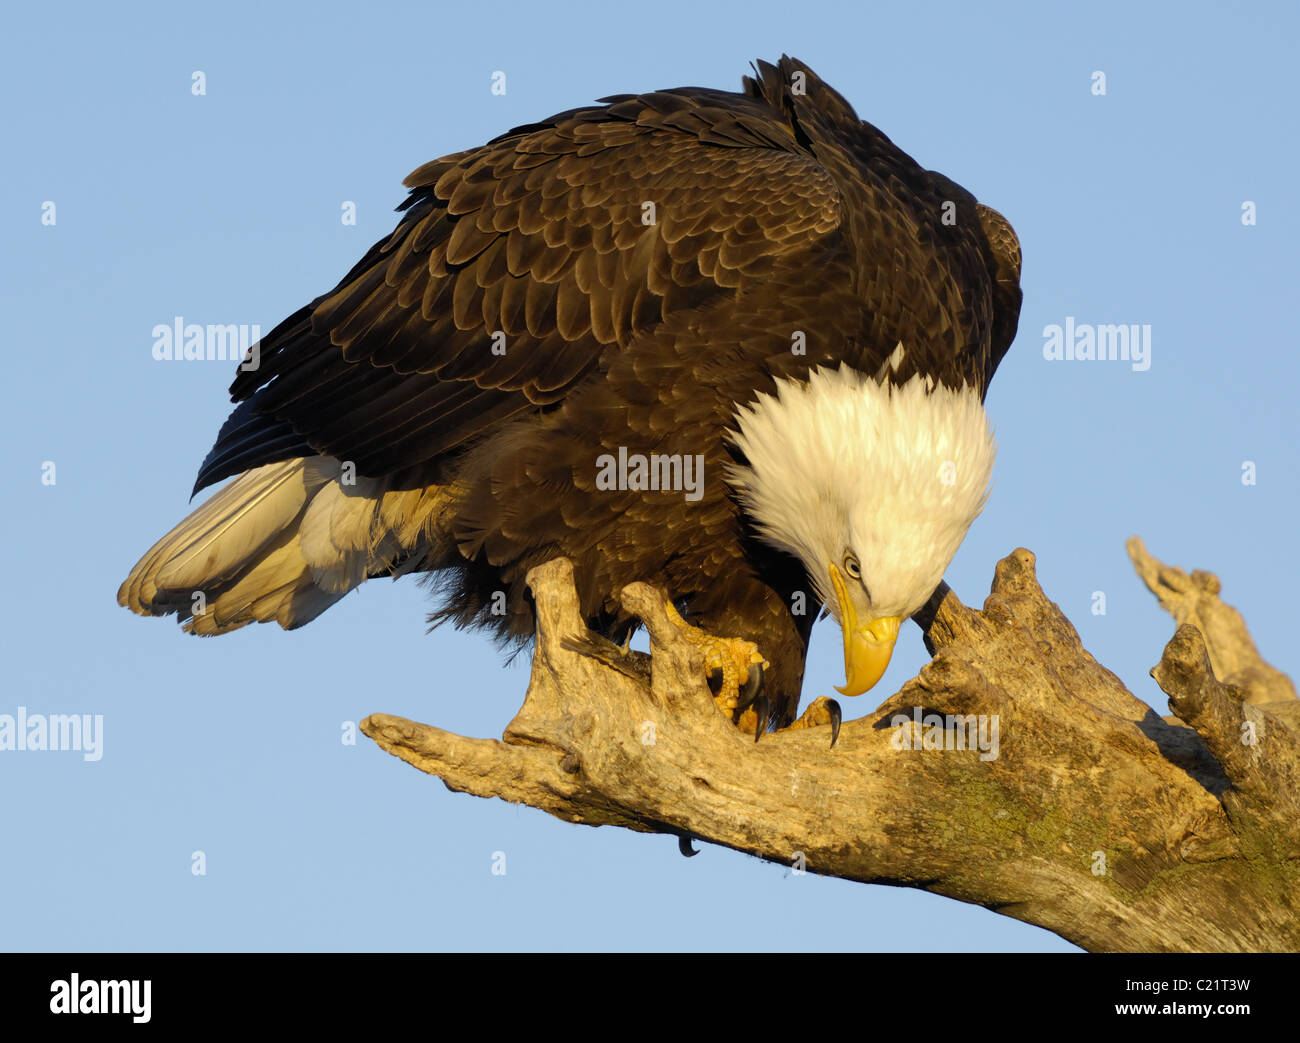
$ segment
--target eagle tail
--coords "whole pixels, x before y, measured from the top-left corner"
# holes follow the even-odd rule
[[[327,457],[306,457],[265,465],[239,475],[158,541],[137,564],[119,590],[118,603],[141,615],[176,615],[188,632],[203,635],[223,634],[253,622],[276,622],[291,630],[311,621],[369,577],[419,570],[441,540],[437,528],[450,500],[449,487],[437,486],[391,491],[380,481],[345,474],[338,460]]]

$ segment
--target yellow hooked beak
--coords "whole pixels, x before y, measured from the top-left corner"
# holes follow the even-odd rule
[[[866,692],[879,681],[888,666],[901,624],[900,617],[883,617],[860,625],[843,576],[834,564],[829,564],[829,571],[839,605],[844,642],[846,685],[836,690],[847,696],[855,696]]]

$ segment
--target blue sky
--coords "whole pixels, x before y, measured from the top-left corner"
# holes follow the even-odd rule
[[[72,752],[0,751],[0,887],[13,898],[0,925],[0,949],[800,949],[1069,951],[1047,932],[930,894],[804,876],[719,848],[682,860],[673,840],[565,824],[533,810],[455,794],[361,740],[344,746],[341,725],[383,710],[473,735],[498,736],[521,702],[527,657],[507,669],[483,635],[425,630],[426,593],[412,581],[370,583],[300,632],[262,626],[206,641],[116,607],[115,590],[137,557],[184,513],[194,474],[227,411],[228,362],[155,362],[152,327],[173,322],[273,324],[333,284],[394,222],[403,176],[423,162],[603,95],[691,84],[735,90],[751,59],[797,55],[922,164],[945,173],[1009,217],[1024,247],[1022,328],[987,398],[1000,445],[993,495],[946,576],[968,604],[982,601],[997,560],[1019,545],[1037,553],[1040,580],[1096,657],[1163,713],[1166,702],[1148,676],[1173,628],[1133,575],[1122,544],[1137,532],[1164,561],[1216,571],[1267,659],[1298,674],[1282,588],[1297,574],[1297,390],[1294,66],[1300,23],[1293,4],[1084,5],[1069,13],[1034,4],[655,3],[652,15],[616,5],[129,5],[53,4],[8,11],[0,53],[7,160],[0,171],[0,296],[8,339],[3,427],[6,676],[0,712],[102,714],[104,755],[93,763]],[[1151,366],[1044,359],[1044,328],[1067,321],[1150,325]],[[918,630],[908,624],[883,685],[846,709],[864,715],[926,661]],[[830,621],[817,628],[804,690],[808,698],[843,680]],[[356,226],[339,221],[344,200],[357,204]],[[207,875],[191,873],[192,852],[205,852]],[[505,96],[489,91],[496,70],[508,76]],[[1094,591],[1106,593],[1106,615],[1091,614]],[[1106,95],[1092,94],[1093,72],[1106,73]],[[206,76],[206,95],[190,93],[195,70]],[[496,851],[506,852],[506,875],[490,872]]]

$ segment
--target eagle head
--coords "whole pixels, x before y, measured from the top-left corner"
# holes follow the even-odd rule
[[[968,387],[951,388],[919,375],[899,385],[844,366],[814,370],[806,380],[780,379],[775,394],[760,394],[753,403],[738,408],[731,439],[746,458],[729,469],[728,479],[764,541],[800,559],[816,592],[843,630],[846,676],[844,695],[861,695],[880,679],[888,664],[902,622],[926,604],[986,499],[996,449],[978,391]]]

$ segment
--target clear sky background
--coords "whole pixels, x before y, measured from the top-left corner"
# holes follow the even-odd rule
[[[1020,545],[1035,551],[1043,589],[1072,617],[1088,649],[1163,714],[1166,701],[1147,674],[1174,628],[1130,570],[1123,540],[1137,532],[1164,561],[1216,571],[1274,665],[1300,676],[1286,591],[1297,575],[1297,206],[1297,8],[1292,4],[841,4],[775,3],[41,5],[7,9],[0,51],[5,157],[0,169],[0,298],[6,342],[3,427],[4,664],[0,712],[103,714],[104,756],[92,764],[73,752],[0,752],[0,889],[7,897],[0,949],[668,949],[1071,950],[1053,934],[928,893],[811,877],[711,846],[685,861],[672,838],[568,825],[534,810],[456,794],[360,739],[341,744],[341,724],[384,710],[476,736],[498,736],[518,708],[528,677],[527,656],[507,670],[484,635],[425,630],[426,592],[412,581],[370,583],[297,633],[262,625],[206,641],[118,608],[114,592],[138,556],[185,512],[194,474],[228,411],[229,362],[155,362],[151,329],[172,322],[273,324],[333,284],[371,243],[392,229],[404,175],[421,163],[603,95],[693,84],[735,90],[753,58],[800,57],[921,164],[945,173],[1009,217],[1024,246],[1021,333],[987,398],[1000,446],[993,495],[946,576],[968,604],[983,601],[996,561]],[[1043,328],[1066,320],[1151,325],[1151,365],[1044,360]],[[859,717],[904,683],[926,660],[918,628],[908,624],[882,686],[845,709]],[[804,698],[843,681],[838,630],[827,620],[815,632]],[[494,71],[507,73],[506,96],[489,91]],[[339,220],[345,200],[357,204],[354,228]],[[1256,203],[1257,225],[1242,225],[1243,202]],[[194,71],[206,74],[206,96],[190,93]],[[191,853],[202,850],[208,873],[192,875]],[[490,873],[495,851],[506,853],[506,876]],[[1094,591],[1106,593],[1106,615],[1091,614]],[[1106,95],[1092,94],[1094,71],[1106,73]],[[42,224],[44,202],[56,203],[56,225]]]

